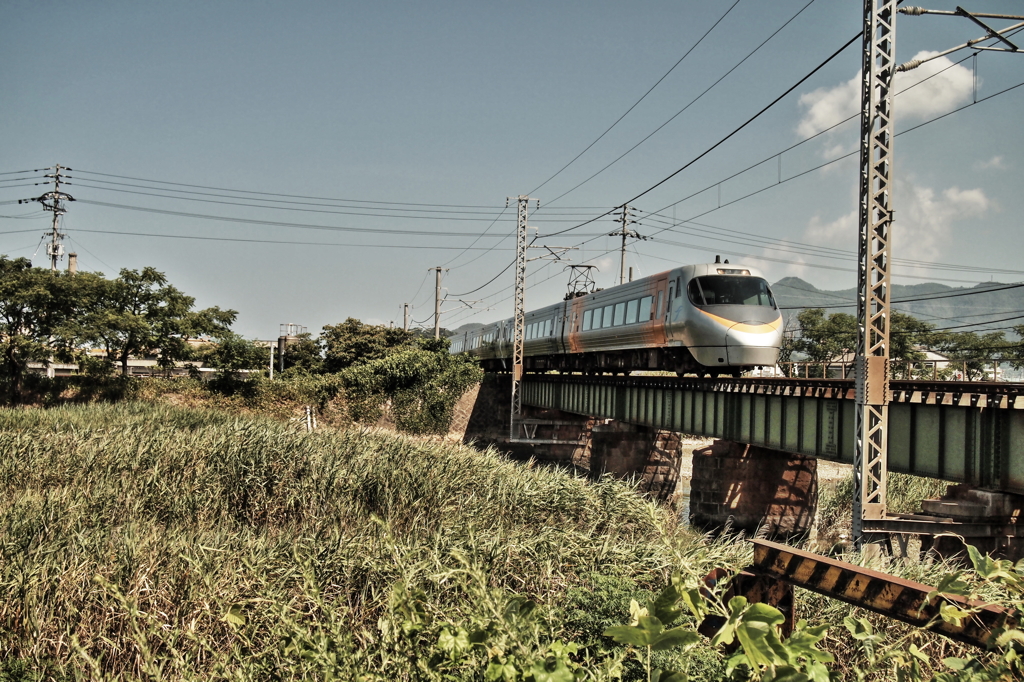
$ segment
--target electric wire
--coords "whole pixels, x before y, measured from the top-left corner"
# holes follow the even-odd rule
[[[679,59],[676,63],[617,119],[591,143],[566,164],[534,189],[527,193],[529,195],[533,194],[564,171],[602,139],[614,128],[631,112],[695,50],[704,40],[731,12],[738,5],[740,0],[736,0],[726,11]]]
[[[811,0],[794,15],[725,73],[667,120],[631,147],[610,162],[578,184],[559,195],[548,203],[554,203],[593,179],[618,162],[660,131],[708,93],[737,69],[794,20],[815,1]]]
[[[744,129],[798,87],[814,75],[861,37],[860,31],[817,66],[756,113],[717,142],[672,173],[640,193],[619,205],[628,205],[651,192],[676,176],[716,149]],[[616,209],[614,208],[602,214],[583,223],[552,234],[546,237],[556,236],[578,228],[595,221],[612,213]]]
[[[107,234],[123,236],[152,237],[161,238],[244,243],[259,243],[289,245],[331,246],[336,247],[359,248],[421,249],[442,250],[456,250],[464,247],[452,246],[393,244],[363,244],[312,242],[283,240],[272,240],[249,238],[210,237],[206,236],[116,231],[112,230],[100,230],[76,228],[75,233],[86,233]],[[10,234],[7,232],[0,232],[0,234]],[[481,251],[486,247],[478,247]],[[25,230],[28,232],[36,230]]]

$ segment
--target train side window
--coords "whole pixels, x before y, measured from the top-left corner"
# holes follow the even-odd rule
[[[583,327],[583,331],[587,331],[591,329],[591,325],[593,314],[593,310],[584,310],[582,329]]]
[[[614,311],[614,326],[620,326],[624,323],[624,319],[625,309],[626,305],[624,301],[619,303],[615,304]]]
[[[626,308],[626,315],[625,324],[635,324],[638,320],[639,299],[635,299],[628,302]]]
[[[656,311],[656,317],[661,319],[663,311],[663,305],[664,292],[661,290],[659,290],[658,295]]]
[[[675,282],[673,279],[673,281],[669,283],[668,292],[668,299],[671,301],[674,297],[674,292]]]
[[[701,306],[705,304],[700,286],[696,278],[694,278],[689,282],[688,289],[688,296],[690,300],[694,305]]]
[[[606,328],[612,326],[613,318],[613,305],[608,305],[604,307],[602,318],[602,328]]]
[[[544,336],[550,336],[551,334],[553,324],[553,320],[549,319],[546,322],[545,327],[545,331]]]
[[[593,329],[597,329],[601,328],[602,308],[597,308],[594,310],[593,321]]]
[[[646,296],[641,298],[639,304],[639,309],[638,320],[641,322],[646,322],[652,319],[652,310],[653,296]]]

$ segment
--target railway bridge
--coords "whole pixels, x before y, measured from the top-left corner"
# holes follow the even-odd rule
[[[853,464],[855,389],[854,379],[724,378],[526,374],[521,387],[523,404],[552,414],[584,416],[663,431],[699,435],[752,446],[757,449]],[[974,491],[973,498],[933,505],[931,516],[893,517],[874,523],[873,529],[890,533],[932,535],[948,532],[974,538],[1017,535],[1018,495],[1024,496],[1024,385],[1004,382],[890,381],[888,470],[960,483],[963,491]],[[528,443],[543,419],[531,419],[532,431],[524,428],[522,441]],[[720,481],[714,489],[736,489],[735,481]],[[691,511],[699,505],[691,499]],[[730,476],[723,468],[720,477]]]

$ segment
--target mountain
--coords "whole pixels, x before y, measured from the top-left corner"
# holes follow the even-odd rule
[[[992,282],[979,284],[972,287],[953,287],[933,282],[913,285],[892,285],[891,300],[894,309],[933,324],[938,328],[948,328],[963,325],[977,325],[964,327],[964,331],[1002,330],[1013,336],[1012,332],[1005,328],[1024,323],[1024,283],[1011,284]],[[771,286],[780,306],[786,311],[787,319],[793,317],[803,308],[824,308],[827,313],[842,312],[856,315],[856,288],[834,291],[821,290],[798,277],[785,277]],[[1004,318],[1017,317],[1011,321]]]

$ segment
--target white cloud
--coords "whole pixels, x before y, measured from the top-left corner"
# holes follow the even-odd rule
[[[897,96],[894,108],[897,121],[921,120],[945,112],[966,101],[973,91],[973,73],[963,65],[955,65],[946,57],[939,57],[911,71],[897,74],[895,81]],[[797,126],[797,133],[802,137],[813,135],[857,113],[860,107],[861,76],[859,71],[853,78],[830,88],[821,88],[802,95],[798,104],[807,110]],[[935,52],[921,51],[913,59],[920,59],[932,56]]]
[[[1001,155],[997,155],[985,161],[978,161],[973,164],[973,168],[976,170],[989,170],[993,169],[998,170],[1004,170],[1008,167]]]
[[[990,201],[981,189],[965,189],[950,187],[940,192],[928,187],[919,186],[904,180],[897,188],[894,197],[895,221],[892,230],[892,253],[895,258],[928,261],[939,261],[956,259],[949,247],[956,242],[953,232],[969,221],[980,219],[990,207]],[[804,233],[804,242],[854,251],[857,247],[858,214],[856,209],[830,222],[824,222],[817,216],[812,218]]]

